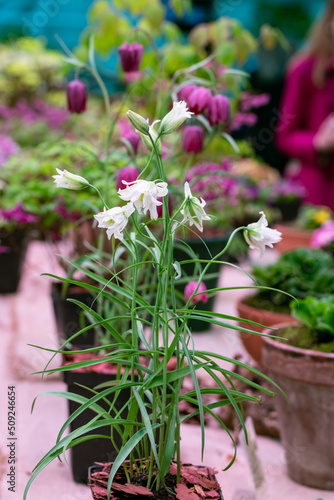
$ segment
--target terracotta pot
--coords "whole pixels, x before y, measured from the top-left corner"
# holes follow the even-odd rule
[[[313,232],[312,230],[300,229],[288,224],[277,224],[274,228],[282,233],[282,240],[275,244],[275,248],[278,252],[283,253],[302,247],[309,247]]]
[[[288,472],[290,478],[301,484],[319,489],[334,490],[334,354],[327,353],[293,347],[268,337],[263,337],[263,364],[268,369],[269,375],[281,388],[289,399],[288,403],[281,393],[277,394],[274,400],[278,414],[281,436],[286,456]]]
[[[241,299],[237,304],[238,317],[253,321],[261,324],[268,328],[273,325],[291,322],[292,316],[290,315],[262,309],[259,309],[246,304],[246,303],[242,301],[246,299]],[[246,350],[258,364],[262,365],[262,336],[239,332],[239,335]],[[254,325],[252,325],[239,321],[239,326],[258,332],[263,332],[264,328]]]

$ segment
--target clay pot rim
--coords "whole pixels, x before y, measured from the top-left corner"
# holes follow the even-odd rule
[[[278,223],[274,225],[274,228],[281,232],[284,231],[302,234],[309,236],[313,236],[312,235],[314,231],[313,229],[306,229],[295,226],[291,223],[285,222],[287,223]]]
[[[289,314],[283,313],[260,308],[257,308],[246,303],[244,301],[256,294],[247,294],[239,299],[237,302],[237,308],[239,308],[239,304],[240,305],[246,309],[254,311],[260,311],[265,313],[270,314],[278,315],[282,317],[282,321],[287,322],[292,321],[290,320],[294,318]],[[245,318],[240,318],[243,319]]]
[[[264,343],[266,343],[271,347],[293,357],[304,357],[310,358],[321,361],[329,360],[328,361],[334,360],[334,353],[329,353],[308,349],[296,347],[280,342],[272,337],[272,329],[265,329],[262,333],[266,335],[262,337]],[[287,327],[296,326],[302,326],[302,323],[295,320],[294,321],[272,325],[272,328],[276,328],[275,333],[278,334],[280,329],[281,330]]]

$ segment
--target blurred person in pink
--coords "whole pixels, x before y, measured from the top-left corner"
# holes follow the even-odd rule
[[[307,193],[305,201],[318,205],[327,205],[334,211],[334,0],[328,0],[323,16],[312,26],[308,43],[306,49],[298,53],[289,64],[276,132],[276,139],[278,148],[289,157],[299,160],[297,168],[289,176],[301,182],[306,189]]]

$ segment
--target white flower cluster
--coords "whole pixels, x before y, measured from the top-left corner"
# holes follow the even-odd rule
[[[156,182],[139,179],[132,182],[123,181],[127,188],[118,190],[119,197],[123,200],[129,202],[123,207],[117,207],[101,212],[94,216],[98,223],[98,227],[107,229],[107,235],[109,239],[113,236],[121,240],[123,239],[123,232],[127,224],[129,218],[136,209],[140,213],[145,213],[149,210],[150,217],[155,220],[158,218],[157,207],[162,205],[162,201],[157,198],[162,198],[168,194],[167,182]]]

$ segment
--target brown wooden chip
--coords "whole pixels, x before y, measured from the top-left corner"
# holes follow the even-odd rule
[[[219,492],[214,490],[209,490],[211,491],[206,491],[205,494],[205,498],[216,499],[220,498],[220,496]]]
[[[129,483],[121,484],[113,482],[112,485],[112,489],[117,491],[121,491],[127,494],[138,495],[143,495],[149,497],[153,497],[154,495],[151,490],[145,487],[138,485],[134,485]]]
[[[184,484],[181,483],[177,485],[176,490],[176,498],[179,500],[201,500],[201,498],[192,490],[194,489],[190,489]]]

